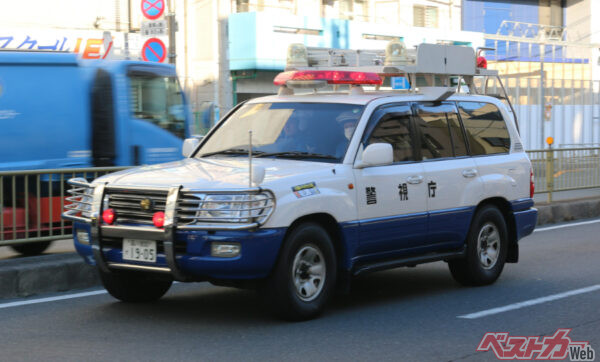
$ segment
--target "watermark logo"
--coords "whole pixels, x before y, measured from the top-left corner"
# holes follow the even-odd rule
[[[488,351],[492,350],[496,357],[501,360],[511,360],[515,359],[522,360],[563,360],[568,358],[572,361],[595,361],[595,352],[588,341],[573,341],[568,335],[572,329],[559,329],[551,336],[542,337],[536,336],[509,336],[509,333],[503,332],[490,332],[485,334],[476,350],[479,351]]]

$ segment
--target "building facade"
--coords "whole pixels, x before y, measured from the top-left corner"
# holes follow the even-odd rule
[[[600,43],[600,21],[596,19],[600,13],[600,1],[590,0],[289,0],[165,0],[165,13],[174,12],[177,23],[175,37],[175,62],[181,82],[197,115],[197,128],[200,133],[238,102],[254,97],[277,92],[272,82],[274,76],[284,69],[287,45],[291,43],[302,43],[307,46],[346,49],[384,49],[389,40],[402,39],[409,48],[423,42],[493,47],[497,50],[486,52],[490,67],[499,69],[504,75],[539,76],[541,68],[549,79],[600,79],[598,47],[550,46],[540,43],[539,24],[562,29],[561,39],[579,44]],[[23,0],[9,3],[0,14],[0,48],[62,50],[78,52],[82,58],[139,58],[142,44],[148,37],[141,34],[142,7],[160,0],[63,0],[56,10],[54,3],[42,0]],[[536,34],[516,30],[515,23],[538,25]],[[511,36],[511,41],[497,40],[500,36]],[[161,35],[167,45],[170,38]],[[530,38],[516,41],[515,37]]]

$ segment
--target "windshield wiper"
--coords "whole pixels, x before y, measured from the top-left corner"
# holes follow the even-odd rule
[[[312,158],[329,159],[333,159],[337,160],[339,158],[332,155],[329,155],[317,153],[313,153],[301,151],[286,151],[282,152],[260,153],[255,157],[267,157],[272,156],[290,158]]]
[[[231,148],[229,149],[206,153],[199,156],[200,157],[204,157],[218,154],[235,155],[248,155],[248,149],[238,148]],[[262,151],[254,150],[252,151],[253,155],[261,155],[265,152]]]

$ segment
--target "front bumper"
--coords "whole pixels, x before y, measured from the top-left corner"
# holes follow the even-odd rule
[[[175,274],[167,258],[170,253],[164,249],[170,246],[155,236],[153,237],[147,233],[140,234],[133,229],[123,228],[117,233],[114,228],[110,233],[111,237],[99,240],[101,251],[102,261],[109,270],[118,269],[128,269],[171,274],[178,280],[235,279],[256,279],[268,276],[276,261],[286,230],[285,228],[279,228],[248,230],[196,231],[175,231],[174,236],[174,241],[171,245],[174,258]],[[158,251],[156,263],[148,263],[123,260],[121,245],[123,237],[139,238],[141,234],[147,240],[157,240]],[[238,256],[230,258],[216,257],[211,256],[211,242],[218,242],[223,243],[232,242],[241,243],[241,252]],[[93,250],[96,245],[91,240],[91,246],[74,237],[75,247],[79,254],[90,264],[99,264]],[[90,234],[91,228],[89,224],[74,223],[75,236],[78,230],[84,230]]]
[[[67,212],[62,216],[74,222],[75,247],[88,263],[97,265],[104,272],[120,269],[135,270],[156,273],[169,273],[175,280],[186,281],[217,279],[254,279],[267,277],[274,265],[287,228],[261,228],[259,222],[251,222],[244,224],[190,224],[178,226],[176,222],[176,209],[181,187],[169,187],[166,199],[164,228],[157,228],[153,226],[128,224],[122,225],[107,225],[102,223],[99,217],[102,211],[102,205],[106,184],[99,184],[93,190],[89,220]],[[124,238],[151,240],[156,241],[157,251],[157,261],[152,263],[123,260],[122,247]],[[240,244],[241,252],[236,257],[211,257],[211,246],[212,242]],[[88,232],[89,243],[79,239],[78,235],[81,231]],[[241,190],[243,192],[262,192],[261,188]],[[112,190],[120,186],[110,186]]]

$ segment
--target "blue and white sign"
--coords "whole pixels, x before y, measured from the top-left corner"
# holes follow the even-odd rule
[[[392,89],[409,89],[410,85],[407,78],[405,77],[391,77],[391,85]]]

